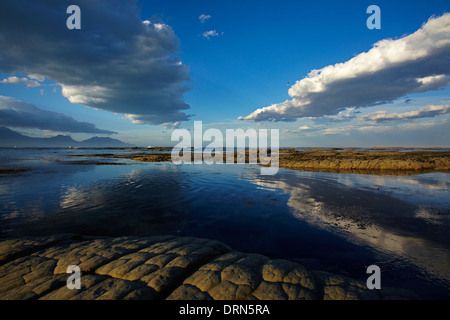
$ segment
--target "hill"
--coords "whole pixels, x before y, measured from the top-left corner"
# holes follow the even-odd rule
[[[48,138],[35,138],[23,135],[8,128],[4,127],[0,127],[0,147],[46,147],[50,148],[55,147],[60,147],[64,148],[71,147],[132,147],[132,145],[123,142],[117,139],[113,139],[108,137],[95,137],[82,141],[78,141],[69,136],[63,135],[59,135]]]

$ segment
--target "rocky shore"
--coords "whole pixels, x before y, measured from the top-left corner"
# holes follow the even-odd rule
[[[66,234],[47,237],[35,237],[0,240],[0,300],[12,299],[17,300],[39,299],[44,300],[91,300],[95,299],[118,300],[291,300],[351,300],[396,299],[420,299],[416,294],[400,289],[382,287],[380,290],[368,290],[364,282],[338,275],[320,271],[310,270],[299,264],[286,260],[269,258],[260,254],[239,252],[218,241],[191,237],[164,236],[142,237],[92,237]],[[71,290],[65,284],[70,275],[66,272],[69,265],[77,265],[81,270],[81,288]]]
[[[450,151],[440,150],[401,150],[376,148],[363,151],[348,149],[333,148],[331,149],[308,149],[300,151],[293,149],[282,149],[279,153],[279,167],[297,170],[370,174],[392,174],[401,175],[414,174],[428,172],[450,172]],[[141,152],[126,154],[116,154],[112,153],[81,155],[85,156],[105,158],[129,159],[144,162],[160,162],[171,161],[171,155],[167,148],[162,148],[163,153],[155,153]],[[249,152],[245,150],[245,157],[243,157],[245,163],[249,163]],[[238,153],[234,151],[234,162],[238,162]],[[270,161],[270,152],[268,157],[264,159],[265,164]],[[223,161],[226,162],[226,152],[223,155]],[[260,163],[259,153],[256,161]],[[192,153],[191,155],[192,161],[194,160]]]
[[[446,151],[393,151],[389,150],[383,151],[376,149],[368,151],[342,150],[332,149],[313,149],[300,151],[292,150],[285,150],[286,154],[280,155],[280,166],[291,169],[319,171],[366,173],[372,173],[381,172],[386,173],[398,171],[408,173],[433,172],[433,171],[450,172],[450,152]]]

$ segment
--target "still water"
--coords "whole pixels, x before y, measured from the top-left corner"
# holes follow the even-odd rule
[[[414,291],[426,299],[450,298],[450,173],[428,173],[416,175],[377,175],[311,172],[282,169],[274,176],[261,176],[259,166],[246,164],[182,165],[178,166],[171,163],[145,163],[124,159],[113,159],[74,156],[84,154],[134,152],[134,150],[54,149],[0,149],[0,237],[71,233],[112,236],[169,234],[217,239],[240,251],[257,252],[275,258],[285,258],[296,261],[312,269],[342,274],[365,281],[367,265],[376,264],[381,268],[382,285],[399,287]]]

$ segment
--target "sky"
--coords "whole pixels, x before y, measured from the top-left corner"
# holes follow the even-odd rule
[[[172,146],[171,133],[176,128],[192,129],[195,121],[202,121],[203,128],[232,129],[279,129],[281,147],[353,147],[397,146],[450,147],[450,3],[446,1],[252,1],[199,1],[103,1],[18,0],[0,2],[0,125],[34,137],[47,137],[62,134],[81,140],[96,136],[106,136],[139,146]],[[80,29],[68,29],[67,22],[74,12],[66,13],[69,4],[80,7]],[[371,4],[380,7],[380,29],[369,29],[366,23],[373,13],[366,10]]]

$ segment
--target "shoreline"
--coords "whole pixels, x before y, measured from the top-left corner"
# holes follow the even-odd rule
[[[312,170],[338,172],[353,172],[358,173],[358,171],[369,172],[392,172],[396,171],[405,172],[414,172],[418,173],[427,172],[450,172],[450,151],[409,151],[405,152],[399,151],[384,151],[380,152],[379,149],[368,151],[338,150],[331,149],[312,149],[314,150],[296,151],[292,149],[290,154],[280,154],[280,167],[302,170]]]
[[[292,149],[282,149],[279,153],[279,167],[296,170],[341,173],[372,174],[401,175],[407,175],[432,172],[450,172],[450,151],[435,151],[423,150],[393,151],[389,148],[376,148],[364,151],[351,150],[338,148],[322,149],[308,149],[299,151],[291,148]],[[139,153],[123,154],[105,153],[99,154],[71,155],[77,158],[81,156],[120,159],[128,159],[143,162],[167,162],[171,161],[171,153],[159,153],[153,154],[146,152],[137,152]],[[249,151],[245,149],[244,163],[249,163]],[[238,155],[240,152],[234,151],[234,163],[238,162]],[[158,148],[157,151],[167,152],[168,148]],[[226,153],[223,153],[223,160],[225,163]],[[261,165],[259,159],[258,153],[257,163]],[[270,155],[264,160],[270,160]],[[191,153],[191,160],[193,160],[193,153]]]

